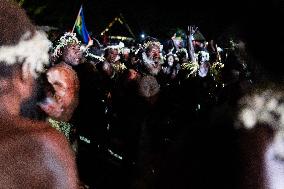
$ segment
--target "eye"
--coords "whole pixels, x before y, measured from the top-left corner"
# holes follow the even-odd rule
[[[57,81],[56,81],[52,84],[55,86],[59,87],[63,87],[63,84],[61,82]]]
[[[284,157],[279,154],[275,154],[273,158],[274,160],[279,162],[284,163]]]

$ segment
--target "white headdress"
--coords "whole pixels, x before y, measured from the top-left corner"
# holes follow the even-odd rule
[[[81,43],[76,36],[76,33],[67,32],[57,41],[57,45],[54,48],[53,55],[54,57],[58,57],[62,55],[62,51],[65,46],[72,44],[78,44],[80,45]]]
[[[34,35],[31,38],[31,32],[28,32],[23,35],[20,40],[16,45],[4,45],[0,47],[0,62],[3,62],[8,65],[13,65],[19,63],[23,63],[23,68],[22,66],[24,77],[25,77],[27,73],[31,73],[35,78],[39,75],[37,74],[45,71],[44,67],[49,64],[49,55],[48,53],[51,46],[51,42],[47,38],[46,34],[44,32],[36,31]]]

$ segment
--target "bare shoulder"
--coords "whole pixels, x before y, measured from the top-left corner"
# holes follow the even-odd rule
[[[57,131],[46,124],[42,122],[25,121],[18,121],[16,126],[13,122],[7,123],[0,123],[1,128],[6,127],[6,129],[1,129],[0,150],[0,186],[11,188],[71,188],[77,188],[78,181],[74,155],[65,137]]]

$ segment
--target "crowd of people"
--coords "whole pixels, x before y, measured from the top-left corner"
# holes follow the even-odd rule
[[[216,185],[226,188],[240,187],[242,166],[239,162],[242,154],[232,151],[239,148],[236,125],[238,121],[238,114],[243,115],[236,110],[240,99],[261,83],[263,71],[255,63],[246,47],[246,42],[236,36],[230,38],[223,36],[224,41],[219,42],[224,46],[220,46],[213,40],[207,41],[198,28],[192,25],[186,33],[178,29],[167,42],[161,43],[157,38],[148,37],[141,43],[130,43],[119,41],[103,45],[96,39],[90,40],[88,45],[81,44],[75,33],[67,32],[57,40],[53,41],[53,49],[51,53],[52,65],[68,64],[76,72],[80,84],[78,105],[72,117],[68,122],[72,128],[68,134],[72,136],[71,145],[76,144],[77,163],[80,177],[83,183],[90,187],[105,188],[115,187],[132,188],[176,188],[176,184],[181,188],[206,188]],[[215,155],[211,157],[209,162],[207,153]],[[199,179],[209,180],[204,183]]]
[[[250,53],[246,40],[239,37],[220,36],[223,41],[205,39],[198,27],[192,26],[185,31],[176,30],[167,41],[161,42],[156,38],[147,36],[143,42],[131,43],[119,41],[103,45],[96,39],[91,39],[87,45],[83,44],[74,33],[66,32],[55,40],[50,41],[44,33],[37,30],[21,8],[7,0],[2,0],[0,4],[0,21],[3,28],[0,32],[0,128],[1,132],[0,183],[1,188],[115,188],[143,189],[172,188],[238,188],[242,189],[257,188],[268,188],[279,189],[284,187],[283,138],[283,103],[284,91],[281,85],[283,80],[274,81],[258,61]],[[10,22],[9,17],[15,18],[14,23]]]

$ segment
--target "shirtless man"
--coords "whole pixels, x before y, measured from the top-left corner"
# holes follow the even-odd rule
[[[39,108],[38,102],[43,99],[43,81],[41,73],[43,73],[45,66],[48,62],[48,58],[49,42],[44,34],[35,30],[35,26],[31,23],[24,11],[15,4],[7,0],[0,1],[0,23],[2,28],[0,31],[0,128],[0,188],[63,188],[69,189],[78,188],[77,172],[73,153],[65,137],[47,124],[45,120],[47,114]]]

